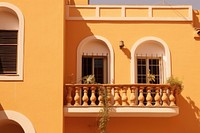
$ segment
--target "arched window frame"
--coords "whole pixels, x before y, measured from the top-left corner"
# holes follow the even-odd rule
[[[1,120],[5,120],[9,119],[7,120],[12,120],[18,123],[23,129],[25,133],[36,133],[36,132],[31,121],[24,115],[18,112],[10,110],[3,110],[1,111],[0,112],[0,122]]]
[[[12,4],[5,2],[0,2],[0,8],[8,8],[10,10],[14,11],[16,14],[18,18],[19,22],[18,32],[17,43],[17,59],[16,72],[18,73],[10,75],[2,74],[0,76],[0,80],[23,80],[23,55],[24,55],[23,53],[24,49],[23,51],[24,43],[24,18],[22,13],[19,8]]]
[[[111,84],[113,83],[114,79],[114,53],[111,43],[105,38],[101,36],[96,35],[94,36],[89,36],[82,40],[79,44],[77,50],[77,83],[81,83],[80,81],[82,78],[82,59],[83,47],[89,42],[93,40],[100,40],[104,42],[107,46],[109,51],[108,60],[108,83]]]
[[[162,58],[163,62],[164,72],[163,71],[164,79],[162,80],[166,81],[171,75],[171,57],[169,48],[166,42],[161,39],[157,37],[151,36],[147,37],[142,38],[135,42],[131,49],[131,83],[137,83],[136,80],[137,72],[136,65],[135,54],[136,50],[139,46],[145,42],[149,41],[153,41],[157,42],[162,45],[164,49],[165,55],[164,54]]]

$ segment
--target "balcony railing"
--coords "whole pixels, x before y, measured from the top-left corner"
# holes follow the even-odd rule
[[[106,89],[107,95],[108,104],[116,110],[113,112],[114,116],[122,113],[126,116],[156,116],[174,116],[178,114],[177,100],[177,96],[176,92],[170,85],[158,84],[66,84],[65,87],[66,95],[65,115],[68,116],[72,115],[73,116],[84,116],[85,113],[89,114],[98,113],[99,109],[103,106],[103,94],[98,89]]]

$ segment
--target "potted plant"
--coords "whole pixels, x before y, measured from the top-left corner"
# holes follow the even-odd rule
[[[93,75],[88,75],[83,77],[82,76],[82,80],[83,84],[95,84],[96,83],[95,80],[95,76]]]
[[[167,83],[170,84],[170,85],[172,88],[173,89],[178,93],[176,94],[180,94],[182,91],[184,87],[183,84],[183,82],[176,77],[172,76],[167,79]]]

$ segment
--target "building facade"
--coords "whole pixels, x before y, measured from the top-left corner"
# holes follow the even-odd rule
[[[107,126],[107,132],[119,133],[123,132],[128,133],[135,132],[166,133],[170,132],[175,133],[179,132],[186,133],[200,133],[200,105],[198,85],[200,63],[198,61],[200,45],[200,10],[193,10],[191,5],[90,5],[87,0],[51,1],[25,1],[7,0],[4,2],[0,2],[0,94],[0,132],[11,133],[79,133],[83,132],[94,133],[99,133],[98,126],[99,112],[102,107],[102,94],[98,92],[98,88],[102,87],[108,91],[108,101],[112,108],[110,115],[110,120]],[[165,81],[172,76],[177,77],[184,83],[184,90],[179,94]],[[97,84],[82,84],[82,78],[88,75],[94,75]]]

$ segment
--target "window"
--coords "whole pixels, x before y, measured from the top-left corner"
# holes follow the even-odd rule
[[[17,72],[17,68],[16,70],[17,64],[17,37],[18,31],[16,30],[0,30],[0,74],[16,74]]]
[[[167,78],[171,76],[171,62],[170,51],[166,42],[159,38],[152,36],[148,36],[150,37],[144,37],[135,42],[131,50],[131,82],[134,83],[148,83],[148,75],[149,73],[154,75],[155,77],[155,81],[149,83],[163,84],[167,79]]]
[[[148,57],[144,58],[138,57],[137,60],[137,83],[151,83],[158,84],[162,82],[161,76],[162,74],[162,70],[161,72],[162,65],[161,58],[151,58],[153,57],[149,58]],[[153,75],[155,78],[155,80],[154,81],[150,79],[149,74]],[[152,81],[149,81],[150,80]]]
[[[96,82],[101,83],[113,83],[114,79],[114,54],[113,49],[111,44],[106,38],[99,36],[90,36],[88,37],[87,37],[81,41],[77,49],[77,83],[80,83],[82,77],[87,75],[94,74],[95,76]]]
[[[97,83],[107,83],[107,57],[105,56],[95,56],[97,57],[89,56],[83,56],[82,59],[82,77],[93,74],[94,76],[95,74],[95,79]]]
[[[146,56],[148,57],[137,56],[137,83],[143,83],[158,84],[162,82],[161,76],[162,74],[161,67],[162,69],[162,64],[161,57],[150,57]],[[147,92],[146,87],[143,91],[144,98],[145,97],[147,96]],[[154,97],[155,97],[155,90],[151,90],[151,96]],[[147,104],[146,97],[143,103],[146,105]],[[150,75],[152,75],[154,76],[154,80],[151,79]],[[152,103],[153,106],[155,104],[155,100],[153,100]]]
[[[24,20],[22,12],[14,5],[4,2],[0,2],[0,80],[23,80],[23,51],[24,27]]]

